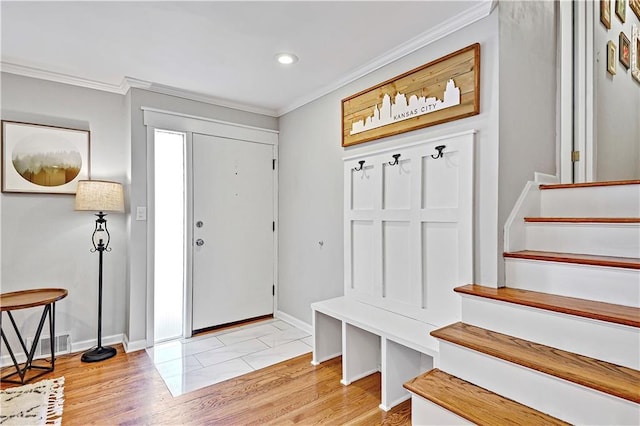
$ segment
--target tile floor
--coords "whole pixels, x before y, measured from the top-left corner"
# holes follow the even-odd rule
[[[282,320],[272,319],[214,333],[158,344],[146,351],[174,397],[301,355],[312,351],[312,336]]]

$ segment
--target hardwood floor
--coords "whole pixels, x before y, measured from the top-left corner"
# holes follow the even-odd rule
[[[56,358],[56,370],[40,379],[65,376],[65,397],[63,425],[109,424],[132,425],[150,424],[183,425],[237,425],[264,424],[283,425],[292,424],[371,425],[375,424],[396,425],[410,425],[410,401],[406,401],[387,413],[378,408],[381,390],[379,372],[346,386],[340,385],[341,371],[340,356],[315,367],[310,364],[312,355],[308,354],[176,398],[172,397],[145,351],[126,354],[119,345],[117,357],[98,363],[81,363],[79,353]],[[12,385],[2,383],[2,389]]]

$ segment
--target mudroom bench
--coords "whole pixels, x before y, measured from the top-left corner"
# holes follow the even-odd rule
[[[380,370],[382,394],[380,408],[387,411],[402,402],[410,398],[410,393],[402,387],[405,382],[433,368],[435,359],[438,355],[438,341],[428,334],[437,327],[348,297],[340,297],[311,304],[314,335],[313,364],[316,365],[342,354],[342,384],[346,385]]]

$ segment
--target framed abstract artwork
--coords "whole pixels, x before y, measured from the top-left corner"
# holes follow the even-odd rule
[[[640,20],[640,0],[629,0],[629,5],[631,9],[639,20]]]
[[[2,120],[2,192],[11,193],[75,194],[78,180],[90,178],[90,132],[86,130],[75,129],[12,121]]]
[[[622,23],[625,23],[626,19],[626,6],[627,0],[616,0],[615,6],[615,10],[616,14]]]
[[[632,76],[636,81],[640,83],[640,31],[636,25],[632,25],[631,51],[631,72]]]
[[[619,39],[619,60],[622,65],[628,70],[630,66],[630,62],[631,50],[630,41],[623,32],[620,32]]]
[[[616,46],[612,41],[608,41],[607,46],[607,70],[609,74],[614,75],[616,74],[616,61],[617,63]]]
[[[600,20],[603,25],[608,29],[612,28],[611,27],[611,0],[600,0]]]

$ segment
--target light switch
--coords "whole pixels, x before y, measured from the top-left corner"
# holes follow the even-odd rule
[[[145,221],[147,218],[147,208],[143,206],[138,206],[136,210],[136,220],[139,221]]]

